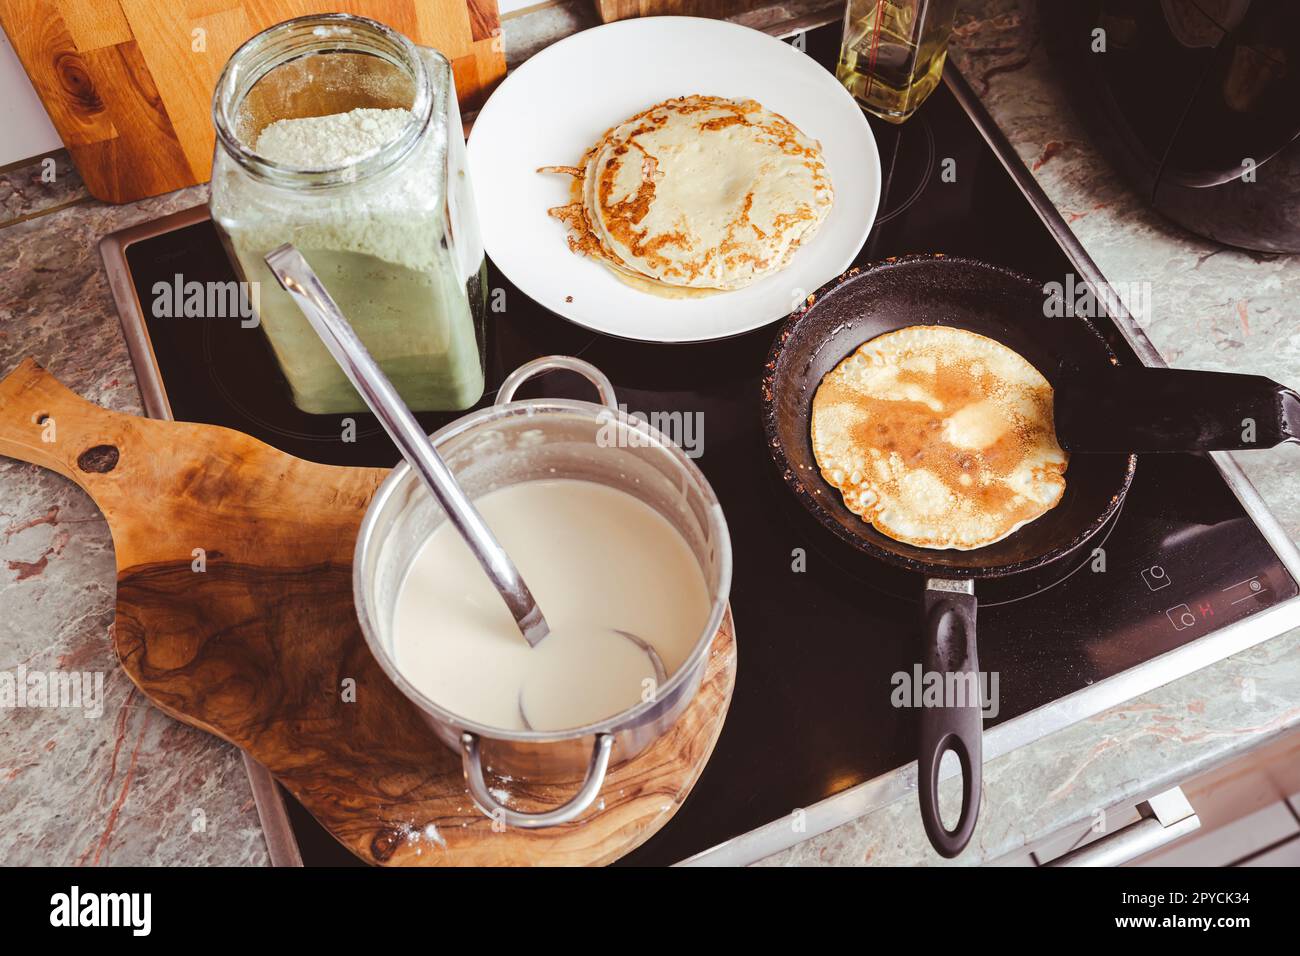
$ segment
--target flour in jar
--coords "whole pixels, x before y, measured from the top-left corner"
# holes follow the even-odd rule
[[[522,731],[521,692],[533,730],[561,730],[599,721],[638,704],[654,671],[646,654],[614,630],[627,630],[654,646],[671,676],[686,660],[708,621],[711,603],[703,574],[685,539],[653,508],[624,492],[588,481],[562,479],[527,482],[492,491],[474,503],[527,582],[553,630],[536,648],[529,648],[501,599],[455,529],[444,521],[419,551],[400,588],[394,616],[394,656],[397,669],[420,691],[454,715],[496,728]]]
[[[358,108],[345,113],[308,117],[281,119],[267,125],[258,136],[254,149],[263,157],[277,163],[300,169],[332,169],[356,163],[378,152],[389,143],[395,141],[414,116],[409,110],[400,108],[386,109]]]
[[[464,200],[451,200],[448,190],[467,189],[463,176],[439,180],[439,169],[458,170],[463,158],[458,139],[418,138],[404,156],[380,163],[416,120],[411,110],[360,108],[334,114],[279,119],[263,127],[251,145],[260,157],[309,178],[326,170],[343,170],[340,182],[325,189],[291,187],[247,172],[237,164],[218,162],[214,175],[213,212],[242,278],[259,288],[258,318],[298,408],[311,414],[344,414],[365,409],[365,404],[298,308],[268,270],[263,257],[282,243],[291,242],[306,259],[408,406],[417,410],[459,410],[472,406],[483,393],[484,371],[480,336],[483,306],[483,253]],[[367,158],[383,168],[362,176]]]

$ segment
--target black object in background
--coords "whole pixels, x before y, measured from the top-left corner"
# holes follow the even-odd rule
[[[1300,5],[1291,0],[1240,0],[1230,3],[1208,3],[1203,0],[1039,0],[1043,38],[1059,76],[1092,137],[1146,200],[1179,225],[1219,242],[1265,252],[1300,252],[1300,45]]]

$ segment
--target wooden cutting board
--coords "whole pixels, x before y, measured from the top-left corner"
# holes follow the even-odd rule
[[[230,55],[243,41],[277,22],[310,13],[343,12],[371,17],[396,29],[417,44],[436,48],[451,60],[462,109],[476,108],[506,72],[496,0],[180,0],[0,0],[0,21],[92,196],[112,202],[124,202],[209,180],[214,143],[210,104],[215,83]]]
[[[117,612],[113,640],[124,670],[150,700],[169,714],[248,750],[346,847],[366,862],[391,865],[602,864],[616,859],[645,841],[671,818],[696,782],[719,736],[734,686],[737,654],[729,612],[715,638],[699,695],[670,731],[639,757],[611,769],[595,808],[574,823],[542,830],[496,829],[465,794],[459,756],[443,746],[370,656],[354,614],[351,586],[351,561],[358,525],[386,470],[321,465],[294,458],[241,433],[216,426],[152,420],[109,411],[80,399],[29,358],[0,382],[0,454],[44,466],[76,482],[90,494],[110,524],[117,564]],[[557,806],[578,787],[489,779],[490,786],[506,790],[513,809],[536,810]]]

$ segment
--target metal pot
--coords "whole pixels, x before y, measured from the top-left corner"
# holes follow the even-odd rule
[[[482,811],[514,827],[535,828],[561,824],[580,817],[599,793],[609,766],[635,757],[669,729],[693,699],[699,687],[709,649],[725,612],[732,570],[730,539],[723,512],[705,477],[683,452],[654,427],[620,413],[611,382],[596,367],[575,358],[552,356],[528,362],[505,379],[494,406],[470,413],[430,437],[471,500],[498,488],[534,480],[568,478],[597,482],[633,495],[656,510],[682,535],[698,562],[711,596],[710,614],[685,661],[651,699],[597,723],[562,731],[506,730],[462,719],[416,689],[395,667],[393,619],[399,590],[417,552],[446,516],[405,462],[398,465],[375,493],[361,525],[353,565],[355,606],[368,647],[386,674],[414,705],[444,744],[461,754],[468,792]],[[529,814],[504,807],[493,798],[484,777],[485,769],[529,780],[553,782],[583,778],[578,792],[562,806]],[[510,400],[524,380],[554,368],[580,373],[595,385],[602,404],[563,399]]]

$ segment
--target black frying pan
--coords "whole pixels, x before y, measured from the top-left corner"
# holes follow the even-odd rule
[[[1078,551],[1120,507],[1137,466],[1134,454],[1085,454],[1071,458],[1063,500],[1053,509],[999,542],[971,551],[925,549],[901,543],[878,532],[844,505],[840,493],[822,479],[810,446],[811,399],[824,376],[863,342],[905,326],[934,324],[963,328],[997,340],[1028,359],[1054,386],[1087,370],[1105,372],[1118,361],[1096,328],[1084,318],[1045,318],[1042,284],[1000,268],[966,259],[921,256],[887,261],[848,273],[819,290],[782,328],[772,348],[762,389],[768,445],[790,489],[825,528],[857,549],[884,562],[916,572],[924,577],[925,670],[978,682],[975,579],[1001,577],[1042,567]],[[981,709],[978,692],[959,706],[953,701],[922,709],[918,785],[923,824],[934,847],[945,856],[956,856],[968,842],[975,826],[981,789]],[[960,819],[953,831],[945,828],[937,806],[940,759],[951,748],[961,762],[963,791]]]

